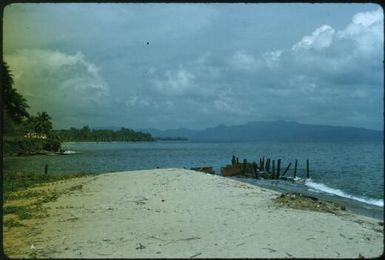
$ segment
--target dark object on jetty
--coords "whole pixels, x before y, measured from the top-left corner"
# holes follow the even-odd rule
[[[309,178],[309,160],[306,160],[306,178]]]
[[[232,165],[235,165],[236,164],[236,160],[234,155],[233,154],[232,161]]]
[[[194,167],[190,169],[192,170],[202,172],[211,174],[215,174],[215,170],[214,172],[213,167]]]
[[[278,159],[277,164],[277,170],[276,179],[279,179],[280,177],[280,173],[281,159]]]
[[[254,168],[253,163],[245,163],[247,164],[229,165],[224,166],[226,167],[221,167],[221,175],[224,176],[228,177],[233,176],[241,176],[253,178],[255,177]]]
[[[295,160],[294,173],[293,179],[294,178],[296,178],[297,166],[298,160]]]

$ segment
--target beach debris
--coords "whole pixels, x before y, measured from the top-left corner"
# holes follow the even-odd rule
[[[138,250],[139,249],[140,250],[145,248],[145,246],[140,243],[136,245],[139,245],[135,248]]]
[[[168,245],[168,244],[180,241],[188,241],[198,239],[200,239],[200,237],[187,237],[189,238],[185,238],[174,240],[172,240],[164,244],[164,245]]]
[[[273,200],[276,204],[280,206],[284,206],[296,209],[300,209],[318,211],[333,213],[343,210],[346,210],[344,206],[336,202],[324,201],[314,197],[305,195],[298,193],[284,193],[279,196]]]
[[[189,257],[189,258],[193,258],[202,254],[203,253],[198,253],[196,254],[195,254]]]
[[[36,247],[32,244],[31,243],[30,249],[32,250],[36,250]]]
[[[80,219],[77,217],[73,217],[63,220],[62,221],[62,222],[69,221],[74,221]]]
[[[277,252],[277,250],[270,248],[263,248],[261,249],[265,249],[269,250],[270,253]]]

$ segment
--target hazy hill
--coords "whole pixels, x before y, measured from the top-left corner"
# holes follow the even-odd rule
[[[383,131],[372,130],[361,128],[337,126],[317,125],[302,124],[297,122],[277,121],[271,122],[251,122],[241,125],[230,126],[220,125],[216,127],[203,130],[192,130],[183,128],[170,130],[146,129],[140,129],[140,131],[149,133],[155,137],[184,137],[194,141],[297,141],[383,141]]]

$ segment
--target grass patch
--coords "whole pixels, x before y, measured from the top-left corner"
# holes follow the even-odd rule
[[[10,199],[14,198],[11,196],[18,196],[14,194],[10,194],[11,192],[15,192],[23,190],[37,186],[37,185],[66,180],[70,179],[95,175],[94,173],[87,173],[65,174],[56,175],[50,174],[38,174],[28,173],[13,172],[9,173],[5,173],[3,177],[3,184],[4,200]],[[36,193],[31,195],[37,195]]]
[[[58,194],[55,192],[51,194],[48,194],[44,195],[41,201],[42,203],[46,203],[56,201],[58,198]]]
[[[10,219],[4,220],[3,223],[3,227],[10,228],[14,227],[18,227],[25,226],[25,225],[16,220],[12,218]]]
[[[47,187],[43,188],[31,189],[35,187],[55,182],[65,182],[70,179],[96,175],[91,173],[64,174],[60,175],[50,175],[23,173],[4,173],[3,178],[3,198],[5,203],[3,205],[3,216],[9,217],[9,219],[3,221],[3,227],[13,228],[14,227],[25,226],[22,222],[27,219],[44,217],[48,215],[47,209],[42,206],[45,203],[56,201],[62,193],[55,190],[51,190]],[[76,185],[67,189],[69,191],[74,191],[83,189],[83,185]]]
[[[37,214],[45,212],[41,205],[39,202],[32,205],[26,206],[11,206],[3,207],[3,215],[6,215],[13,214],[17,216],[19,220],[30,219],[34,217]]]

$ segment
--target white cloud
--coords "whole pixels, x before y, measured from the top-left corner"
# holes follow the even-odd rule
[[[332,44],[335,31],[333,28],[327,25],[323,25],[315,30],[310,36],[304,36],[301,41],[295,44],[292,49],[295,51],[303,49],[307,50],[312,49],[319,51],[330,46]]]
[[[194,87],[194,83],[195,75],[189,71],[183,68],[183,66],[179,66],[179,68],[174,71],[170,70],[166,71],[161,79],[158,78],[154,80],[155,86],[158,92],[162,94],[169,95],[181,95],[185,94]]]
[[[351,40],[358,51],[366,55],[369,54],[378,54],[379,49],[383,50],[384,39],[383,32],[383,27],[384,19],[383,12],[380,8],[374,11],[359,13],[354,16],[351,23],[343,30],[337,33],[340,39],[344,39]]]

